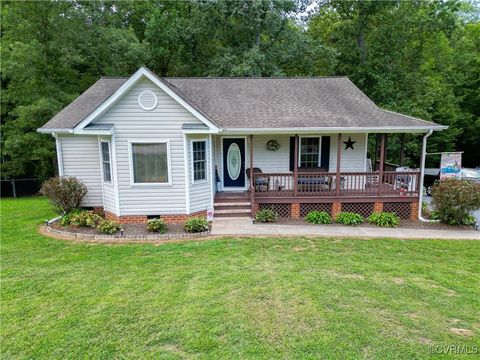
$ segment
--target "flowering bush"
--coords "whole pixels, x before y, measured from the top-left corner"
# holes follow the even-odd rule
[[[96,228],[97,228],[97,230],[103,233],[109,234],[111,235],[115,233],[121,229],[121,225],[119,222],[115,221],[108,220],[104,220],[100,222]]]
[[[196,233],[203,232],[208,230],[208,223],[206,219],[204,218],[198,217],[194,217],[189,219],[185,222],[184,229],[189,233]]]
[[[64,215],[75,209],[80,207],[81,202],[87,194],[88,190],[85,184],[77,178],[68,176],[64,176],[62,177],[55,177],[48,180],[43,183],[40,192],[47,197],[54,208],[60,215]]]
[[[156,219],[151,219],[147,221],[147,230],[151,232],[154,232],[165,233],[167,230],[168,229],[166,224],[163,220],[159,218],[154,218]]]
[[[480,184],[469,180],[457,179],[444,179],[435,183],[432,190],[433,200],[433,204],[435,211],[435,217],[443,223],[454,225],[461,224],[467,225],[471,223],[471,212],[480,208]]]

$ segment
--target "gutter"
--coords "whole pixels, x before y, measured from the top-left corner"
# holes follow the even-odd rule
[[[422,215],[423,192],[424,178],[425,168],[426,150],[427,140],[430,135],[432,135],[433,131],[434,130],[429,130],[429,132],[423,137],[422,146],[421,167],[420,179],[419,190],[419,200],[418,215],[418,219],[423,222],[437,222],[435,221],[423,218]]]

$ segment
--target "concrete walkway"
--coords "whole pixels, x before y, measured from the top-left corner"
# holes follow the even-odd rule
[[[341,237],[380,238],[421,239],[457,239],[480,240],[480,231],[460,230],[445,230],[423,229],[401,228],[358,227],[353,227],[330,225],[291,225],[269,224],[253,224],[251,218],[218,218],[213,221],[211,232],[212,235],[243,235],[264,236],[268,235],[275,236],[310,236]]]

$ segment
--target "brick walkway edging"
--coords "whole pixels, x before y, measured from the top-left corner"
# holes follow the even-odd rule
[[[60,230],[51,226],[46,225],[42,225],[40,231],[46,235],[50,234],[66,239],[85,241],[89,241],[121,242],[137,241],[146,242],[155,242],[173,240],[177,240],[199,238],[210,236],[211,234],[210,230],[198,233],[179,233],[163,234],[141,235],[115,235],[93,234],[75,233],[63,230]]]

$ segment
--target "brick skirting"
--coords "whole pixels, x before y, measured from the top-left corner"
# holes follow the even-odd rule
[[[148,219],[148,215],[126,215],[118,216],[110,212],[106,211],[105,214],[105,218],[109,220],[113,220],[118,221],[123,224],[142,224],[146,223]],[[205,210],[190,214],[174,214],[160,215],[159,217],[167,223],[181,223],[186,221],[187,219],[195,217],[205,217],[206,219],[207,211]]]

